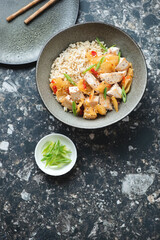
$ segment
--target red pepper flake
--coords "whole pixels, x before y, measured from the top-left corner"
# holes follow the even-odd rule
[[[91,71],[95,76],[96,78],[98,74],[97,70],[96,72],[95,70],[96,69],[92,68]]]
[[[51,83],[55,83],[54,78],[53,80],[52,78]]]
[[[91,51],[91,55],[93,56],[97,56],[97,52],[93,51]]]
[[[125,76],[123,76],[122,81],[122,85],[126,84],[125,83]]]
[[[69,95],[69,88],[66,88],[66,91]]]
[[[85,90],[87,87],[85,80],[83,80],[83,86]]]
[[[107,83],[107,89],[110,89],[112,85]]]
[[[53,87],[52,85],[52,89],[53,91],[55,95],[57,91],[57,87],[54,85]]]

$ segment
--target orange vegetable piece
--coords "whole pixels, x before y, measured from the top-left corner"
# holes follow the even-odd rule
[[[118,112],[118,104],[117,100],[113,95],[111,98],[115,111]]]

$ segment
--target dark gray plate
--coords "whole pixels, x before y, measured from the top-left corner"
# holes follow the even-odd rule
[[[80,128],[91,129],[99,128],[107,126],[112,124],[122,119],[127,115],[134,109],[141,99],[145,90],[146,85],[147,81],[147,70],[145,60],[143,55],[140,49],[136,43],[124,32],[117,28],[113,26],[102,23],[86,23],[84,24],[76,25],[65,30],[59,33],[50,40],[46,45],[42,51],[38,61],[37,66],[36,79],[39,92],[42,99],[45,105],[52,114],[61,121],[69,125]],[[83,41],[87,40],[92,41],[97,37],[102,40],[109,46],[115,44],[121,49],[122,55],[126,57],[128,61],[132,62],[134,70],[134,75],[132,87],[130,92],[127,96],[127,102],[120,104],[118,114],[114,111],[109,112],[106,116],[101,116],[94,120],[87,120],[80,117],[75,117],[72,113],[64,112],[63,108],[56,100],[53,96],[52,92],[49,86],[49,78],[51,67],[53,61],[61,52],[67,48],[70,43],[74,43],[78,41]]]
[[[32,1],[30,0],[5,0],[0,2],[0,63],[11,64],[23,64],[32,62],[37,61],[40,52],[45,43],[56,33],[63,29],[72,25],[75,23],[77,17],[79,6],[79,0],[60,0],[55,4],[54,4],[48,9],[31,22],[28,26],[24,24],[24,20],[43,5],[48,1],[43,1],[33,7],[26,12],[9,23],[6,21],[6,17],[7,17]]]

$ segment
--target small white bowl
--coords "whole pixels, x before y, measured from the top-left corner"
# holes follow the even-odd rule
[[[64,135],[55,133],[54,133],[47,135],[40,140],[37,144],[35,150],[35,159],[38,166],[43,172],[49,175],[54,176],[59,176],[65,174],[71,170],[75,164],[76,162],[77,156],[77,152],[76,148],[74,144],[69,138]],[[68,164],[58,169],[55,167],[48,167],[50,166],[45,167],[45,162],[40,161],[43,157],[42,153],[45,143],[49,141],[56,141],[58,140],[60,141],[62,145],[66,145],[67,149],[68,149],[72,152],[70,156],[70,157],[72,161]]]

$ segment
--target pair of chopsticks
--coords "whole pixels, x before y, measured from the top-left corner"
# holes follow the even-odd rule
[[[16,18],[18,16],[25,12],[32,7],[38,3],[42,1],[43,0],[34,0],[27,5],[22,8],[5,19],[9,22]],[[40,8],[34,13],[28,17],[28,18],[24,20],[24,23],[27,24],[29,23],[41,13],[55,2],[58,0],[50,0]]]

